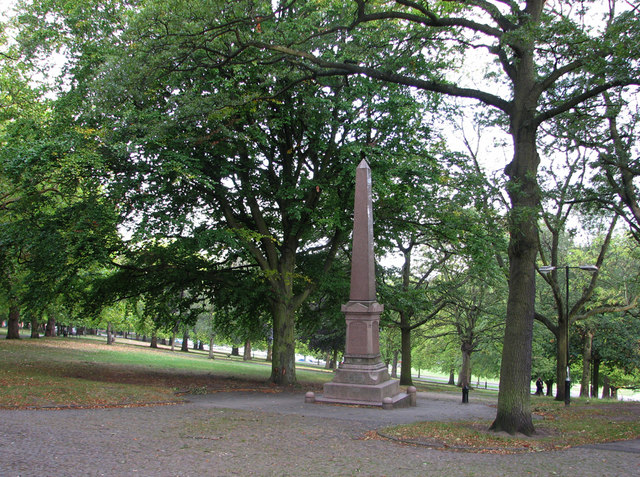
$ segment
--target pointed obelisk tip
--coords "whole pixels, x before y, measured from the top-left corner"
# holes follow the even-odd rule
[[[351,280],[350,301],[367,301],[372,302],[376,300],[373,232],[371,172],[366,160],[362,160],[357,168],[355,188],[353,240],[351,271]]]

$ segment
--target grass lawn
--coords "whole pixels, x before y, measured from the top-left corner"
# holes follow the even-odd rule
[[[0,336],[0,408],[11,409],[34,408],[136,406],[178,403],[183,395],[245,390],[261,392],[282,392],[287,390],[268,383],[271,370],[270,364],[260,360],[247,362],[219,354],[211,361],[205,353],[171,351],[167,349],[153,349],[122,339],[109,347],[102,338],[51,338],[7,340]],[[537,434],[531,437],[489,432],[490,421],[442,422],[421,422],[369,432],[368,438],[383,438],[442,449],[491,453],[515,453],[547,451],[591,443],[640,438],[640,402],[629,402],[574,399],[569,407],[550,398],[531,396]],[[296,370],[300,388],[320,390],[323,383],[332,379],[333,373],[302,365]],[[429,384],[420,386],[418,390],[459,395],[460,391],[454,386]],[[471,400],[495,404],[495,391],[472,390]]]
[[[75,406],[86,407],[178,402],[184,393],[203,393],[242,389],[275,392],[283,390],[269,385],[270,363],[244,361],[219,356],[212,360],[202,353],[185,353],[126,344],[129,340],[121,339],[110,347],[102,340],[75,338],[49,338],[13,340],[0,339],[0,408],[13,408]],[[297,371],[298,381],[306,387],[318,387],[332,377],[331,373],[302,368]]]
[[[384,438],[441,449],[484,453],[509,454],[558,450],[582,445],[640,438],[640,402],[582,399],[573,399],[571,405],[567,407],[563,402],[555,401],[553,397],[533,397],[531,402],[536,432],[533,436],[511,435],[487,431],[492,421],[430,422],[422,422],[406,425],[391,427],[378,431],[377,435]]]

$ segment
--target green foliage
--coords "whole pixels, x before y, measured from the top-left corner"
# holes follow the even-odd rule
[[[435,338],[423,337],[418,336],[414,341],[414,345],[412,359],[413,367],[417,369],[432,370],[443,373],[448,374],[452,372],[456,373],[460,369],[461,361],[461,355],[459,345],[453,334],[449,334]]]
[[[325,275],[308,301],[299,311],[296,328],[300,341],[304,342],[312,352],[325,354],[329,353],[336,354],[344,351],[346,332],[346,324],[344,315],[341,310],[341,306],[348,302],[349,297],[350,277],[349,279],[350,264],[342,255],[335,265],[331,274]]]
[[[110,251],[119,241],[116,232],[114,209],[101,194],[101,185],[94,173],[101,163],[94,144],[87,140],[86,131],[69,124],[68,110],[58,107],[44,95],[46,89],[34,87],[27,78],[32,72],[15,46],[1,59],[2,79],[12,80],[4,93],[3,117],[0,126],[0,181],[3,186],[0,202],[0,264],[4,291],[19,301],[28,315],[39,317],[52,305],[71,309],[77,302],[83,274],[89,269],[108,260]],[[10,78],[4,75],[4,71],[11,71]]]
[[[541,324],[537,322],[534,325],[534,338],[532,356],[532,370],[531,374],[532,380],[540,377],[545,381],[552,381],[557,382],[556,369],[556,338]]]

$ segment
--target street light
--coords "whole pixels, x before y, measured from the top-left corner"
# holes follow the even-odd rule
[[[567,323],[566,324],[566,362],[567,366],[565,384],[565,404],[566,406],[570,405],[571,398],[570,397],[570,390],[571,382],[570,378],[569,355],[569,327],[570,323],[569,318],[569,269],[578,269],[590,272],[596,272],[599,268],[595,265],[590,265],[570,266],[567,265],[563,266],[544,266],[537,268],[541,273],[546,274],[558,269],[564,268],[566,280],[565,285],[566,294],[565,313]]]

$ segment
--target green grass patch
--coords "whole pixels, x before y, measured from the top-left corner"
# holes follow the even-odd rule
[[[491,421],[431,422],[423,422],[386,428],[378,432],[381,436],[400,441],[437,448],[476,452],[505,454],[550,451],[589,444],[640,438],[640,402],[630,402],[586,400],[576,400],[568,407],[552,398],[537,398],[532,409],[539,418],[534,421],[536,434],[532,436],[513,435],[488,431]]]
[[[124,339],[110,346],[100,340],[79,338],[41,338],[37,340],[0,340],[0,407],[10,408],[77,406],[84,407],[122,405],[137,405],[160,402],[176,402],[182,399],[179,395],[187,393],[200,394],[220,391],[245,390],[278,391],[267,382],[271,372],[270,363],[249,361],[245,362],[219,356],[211,361],[206,354],[155,349],[129,344]],[[318,386],[332,378],[331,373],[301,369],[296,372],[301,385]]]

